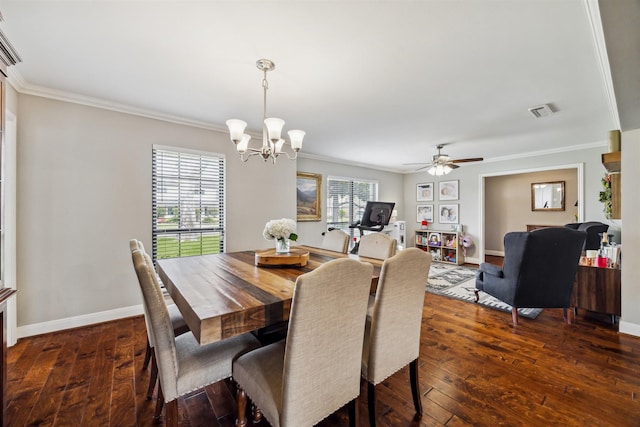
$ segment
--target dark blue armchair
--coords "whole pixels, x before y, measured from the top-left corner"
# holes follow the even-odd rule
[[[509,232],[504,237],[505,256],[502,267],[482,262],[476,274],[476,303],[479,298],[478,291],[483,291],[512,306],[512,314],[513,326],[517,325],[518,319],[517,308],[562,308],[566,323],[572,323],[567,310],[570,306],[570,299],[582,249],[587,233],[564,227],[538,229],[530,232]]]
[[[594,221],[588,221],[590,222],[577,223],[573,223],[565,224],[565,227],[571,228],[580,231],[585,231],[587,234],[585,243],[582,250],[594,250],[599,248],[602,237],[602,233],[606,233],[608,231],[609,225],[600,222]]]

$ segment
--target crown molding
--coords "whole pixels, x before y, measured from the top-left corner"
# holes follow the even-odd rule
[[[10,68],[8,81],[19,93],[29,95],[35,96],[92,107],[164,121],[194,127],[226,133],[228,128],[211,123],[188,119],[183,117],[161,113],[146,109],[134,107],[127,105],[108,101],[101,99],[30,84],[21,76],[17,70]]]
[[[407,172],[399,169],[390,168],[386,168],[374,165],[342,159],[339,159],[326,156],[323,156],[300,151],[298,154],[297,158],[303,158],[334,163],[343,165],[361,167],[380,171],[396,173],[402,174]]]
[[[617,103],[615,93],[607,51],[598,0],[585,0],[584,3],[587,16],[590,24],[594,47],[599,66],[602,79],[609,105],[609,107],[615,129],[621,129],[620,119],[617,107]]]

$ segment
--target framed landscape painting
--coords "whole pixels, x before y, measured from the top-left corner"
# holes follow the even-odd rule
[[[321,221],[321,199],[322,175],[303,172],[297,172],[296,188],[297,210],[297,221]]]
[[[434,201],[434,185],[433,181],[428,183],[420,183],[415,186],[417,191],[416,196],[416,201],[420,202],[429,201]]]

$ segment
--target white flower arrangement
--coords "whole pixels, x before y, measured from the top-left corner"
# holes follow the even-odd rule
[[[265,226],[263,233],[263,237],[268,240],[279,239],[277,240],[289,239],[293,241],[297,241],[298,235],[294,232],[296,232],[296,223],[293,219],[281,218],[283,219],[272,220],[268,221]]]

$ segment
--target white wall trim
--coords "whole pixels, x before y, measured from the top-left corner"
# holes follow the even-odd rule
[[[77,316],[29,325],[21,326],[17,328],[18,338],[22,338],[37,335],[68,329],[86,326],[90,325],[144,314],[142,304],[140,304],[138,305],[100,312]]]
[[[602,22],[598,2],[598,0],[586,0],[584,4],[585,8],[591,28],[592,35],[595,53],[598,59],[600,71],[606,93],[610,111],[616,130],[621,128],[614,88],[612,78],[610,65],[607,52]]]
[[[632,323],[621,321],[619,323],[619,332],[631,335],[640,337],[640,325]]]
[[[504,257],[505,255],[506,254],[502,251],[490,250],[485,250],[485,255],[496,256]]]

